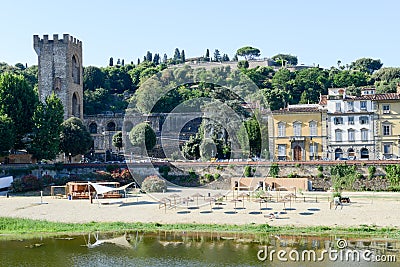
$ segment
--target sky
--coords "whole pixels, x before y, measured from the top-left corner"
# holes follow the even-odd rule
[[[215,48],[232,58],[238,48],[245,46],[252,46],[260,49],[262,57],[268,58],[280,53],[296,55],[300,64],[326,67],[337,66],[338,59],[345,65],[363,57],[367,57],[381,60],[385,67],[400,67],[399,0],[338,0],[332,1],[310,0],[250,1],[224,0],[180,1],[176,0],[160,1],[99,0],[95,1],[72,0],[66,1],[42,0],[21,0],[19,1],[4,1],[0,7],[2,25],[0,29],[0,62],[5,62],[11,65],[18,63],[37,65],[37,56],[33,48],[33,35],[37,34],[41,36],[48,34],[51,40],[53,34],[70,34],[83,42],[83,66],[107,66],[110,57],[136,63],[138,57],[142,60],[147,51],[173,56],[175,48],[184,49],[186,58],[204,55],[207,47],[212,55]]]

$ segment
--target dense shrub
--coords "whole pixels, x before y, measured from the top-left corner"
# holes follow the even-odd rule
[[[245,166],[244,171],[244,176],[247,177],[253,177],[254,173],[254,170],[250,167],[252,166]]]
[[[45,174],[47,175],[43,175],[41,179],[42,181],[42,185],[45,186],[53,185],[54,184],[53,177],[51,175]]]
[[[367,176],[371,179],[375,176],[376,168],[376,167],[372,165],[373,166],[368,166],[368,170],[369,176]]]
[[[10,190],[13,192],[24,192],[40,190],[43,187],[41,181],[39,181],[38,177],[37,177],[33,175],[26,175],[19,179],[14,180],[11,186]]]
[[[400,186],[389,186],[387,189],[388,191],[395,192],[400,192]]]
[[[162,174],[163,177],[167,177],[169,172],[170,172],[171,169],[170,166],[166,165],[161,165],[163,166],[159,166],[159,173]]]
[[[113,181],[117,181],[121,183],[122,184],[127,184],[134,181],[134,180],[129,170],[127,169],[122,169],[124,170],[117,169],[111,173],[111,178],[112,176]]]
[[[211,174],[208,173],[204,175],[204,178],[206,182],[212,182],[214,180],[214,176]]]
[[[270,168],[269,173],[270,176],[275,178],[278,177],[279,171],[280,171],[279,166],[278,164],[274,163],[273,163]]]
[[[141,186],[142,190],[146,192],[163,192],[167,190],[166,182],[164,180],[157,176],[150,176],[146,178],[145,178]]]

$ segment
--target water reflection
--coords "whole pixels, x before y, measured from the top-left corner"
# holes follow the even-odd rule
[[[357,251],[370,250],[376,255],[394,255],[400,259],[400,242],[384,238],[378,239],[366,239],[338,236],[297,236],[265,234],[261,235],[183,232],[169,232],[162,231],[154,233],[128,232],[124,233],[104,233],[98,232],[75,236],[61,236],[50,238],[0,241],[0,266],[300,266],[366,266],[365,262],[343,262],[338,261],[332,262],[327,259],[323,262],[308,262],[300,264],[292,261],[282,262],[278,260],[261,262],[256,256],[260,249],[291,251],[295,250],[301,252],[307,250],[314,250],[317,254],[324,250],[337,249],[338,240],[345,240],[347,249],[351,249]],[[386,263],[385,266],[397,266],[397,263]],[[381,266],[377,262],[367,266]],[[43,244],[38,247],[34,244]]]

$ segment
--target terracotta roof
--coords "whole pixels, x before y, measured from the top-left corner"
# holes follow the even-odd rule
[[[300,107],[296,108],[289,108],[291,109],[286,108],[278,110],[272,111],[272,113],[292,113],[300,112],[298,113],[307,112],[319,112],[322,110],[317,107]]]
[[[375,94],[375,99],[373,100],[398,100],[400,99],[400,95],[397,93],[388,93],[384,94]]]
[[[367,95],[359,96],[352,98],[355,100],[371,100],[375,101],[384,100],[398,100],[400,99],[400,95],[396,93],[386,93],[384,94],[379,94]]]

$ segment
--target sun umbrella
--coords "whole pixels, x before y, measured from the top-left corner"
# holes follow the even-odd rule
[[[170,196],[168,197],[173,198],[174,202],[174,205],[176,205],[176,198],[179,198],[180,196],[180,195],[175,193],[175,194],[170,195]]]
[[[207,198],[206,201],[210,203],[210,212],[212,212],[212,203],[215,202],[215,198],[213,197],[209,197],[211,198]]]
[[[245,197],[249,198],[249,194],[244,192],[242,192],[242,193],[238,195],[238,197],[242,197],[243,209],[244,207],[244,199]]]
[[[261,208],[262,203],[264,203],[264,200],[260,199],[258,199],[254,200],[254,201],[260,204],[260,215],[262,213]]]
[[[192,197],[196,197],[197,205],[198,207],[198,198],[201,197],[205,197],[203,195],[199,193],[196,193],[191,196]]]
[[[233,199],[229,202],[233,202],[235,206],[234,210],[236,214],[236,203],[241,201],[238,199]]]

